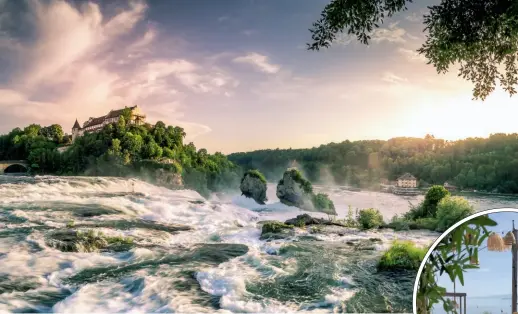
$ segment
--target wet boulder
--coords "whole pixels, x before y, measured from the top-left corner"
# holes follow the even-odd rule
[[[79,231],[67,229],[68,230],[61,230],[51,233],[47,236],[45,241],[47,245],[63,252],[89,252],[112,251],[123,251],[128,250],[134,247],[133,239],[128,237],[110,237],[105,235],[101,232],[97,232],[93,230],[83,231]]]
[[[303,215],[299,215],[296,217],[285,221],[285,225],[301,226],[316,225],[324,223],[323,219],[315,218],[307,214],[301,214]]]
[[[310,182],[303,177],[299,170],[295,168],[289,168],[284,172],[283,177],[279,182],[277,186],[276,195],[283,204],[290,206],[294,206],[306,211],[322,212],[331,215],[336,215],[334,204],[329,198],[327,194],[321,193],[317,194],[313,193],[313,188]]]
[[[294,235],[293,227],[292,225],[288,225],[278,221],[268,221],[263,223],[261,235],[260,239],[264,240],[283,239],[288,238]]]
[[[276,195],[283,204],[290,206],[294,206],[307,211],[312,211],[315,210],[311,201],[312,193],[313,192],[311,183],[302,177],[300,171],[295,168],[289,168],[284,172],[283,177],[278,183],[276,191]]]
[[[257,170],[248,170],[243,176],[241,180],[240,189],[243,196],[254,199],[258,204],[264,205],[267,200],[266,192],[267,190],[267,182],[264,176]]]

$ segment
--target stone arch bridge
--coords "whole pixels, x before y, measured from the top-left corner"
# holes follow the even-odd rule
[[[5,173],[14,172],[27,172],[28,170],[29,165],[27,161],[23,160],[0,160],[0,175]]]

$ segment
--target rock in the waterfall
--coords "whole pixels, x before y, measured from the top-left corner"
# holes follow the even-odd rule
[[[324,223],[323,219],[314,218],[307,214],[301,214],[303,215],[299,215],[296,217],[285,221],[285,224],[288,225],[301,226],[316,225]]]
[[[283,177],[278,183],[276,192],[277,196],[282,203],[291,206],[296,206],[303,210],[308,211],[322,212],[331,215],[336,215],[334,204],[329,198],[327,194],[322,193],[314,194],[311,183],[303,177],[299,170],[295,168],[289,168],[284,173]]]
[[[241,179],[240,189],[243,195],[249,198],[253,199],[259,204],[264,205],[267,200],[266,192],[267,188],[267,182],[264,176],[257,170],[248,170],[243,176],[242,181]]]
[[[276,191],[276,195],[283,204],[290,206],[294,206],[309,211],[313,211],[314,207],[311,200],[312,196],[312,186],[310,182],[303,178],[299,170],[295,168],[289,168],[284,172],[283,177],[278,183]]]
[[[285,239],[294,236],[293,225],[287,225],[281,222],[277,221],[265,221],[262,225],[261,237],[259,238],[262,240],[268,240]]]
[[[155,172],[155,176],[156,184],[162,186],[166,187],[170,189],[182,189],[183,187],[183,182],[181,174],[172,172],[164,169],[157,169]]]

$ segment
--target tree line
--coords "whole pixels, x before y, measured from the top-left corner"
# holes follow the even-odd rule
[[[448,141],[428,135],[423,138],[400,137],[387,140],[378,140],[346,141],[339,143],[332,143],[307,149],[271,149],[229,154],[228,159],[245,169],[257,169],[263,173],[269,181],[276,181],[281,173],[289,166],[298,166],[310,181],[319,184],[336,184],[370,188],[378,187],[384,179],[391,181],[407,172],[417,177],[422,186],[448,183],[453,184],[462,189],[475,189],[483,191],[506,193],[518,193],[518,134],[499,134],[491,134],[488,138],[470,138],[454,141]]]
[[[129,176],[154,176],[152,171],[161,168],[181,175],[186,188],[194,189],[206,197],[212,192],[220,191],[230,186],[237,187],[242,174],[241,169],[231,162],[222,153],[208,154],[206,149],[197,149],[193,143],[184,144],[185,132],[181,127],[167,126],[160,121],[153,125],[147,124],[143,125],[127,124],[129,113],[125,112],[119,119],[118,123],[108,124],[99,132],[88,132],[71,143],[70,136],[65,136],[61,126],[55,124],[48,127],[32,124],[24,128],[15,128],[7,134],[0,136],[0,160],[28,160],[30,172],[36,174],[78,175]],[[64,152],[60,153],[58,147],[70,144]]]

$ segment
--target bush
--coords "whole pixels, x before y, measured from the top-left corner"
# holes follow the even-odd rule
[[[413,206],[411,203],[411,207],[410,210],[406,213],[403,215],[404,219],[409,221],[419,219],[427,216],[426,212],[424,209],[423,203],[421,203],[417,206]]]
[[[420,217],[414,217],[419,218],[436,217],[438,203],[445,197],[450,195],[450,192],[444,187],[439,185],[435,185],[430,188],[427,192],[424,200],[422,205],[423,207],[423,214],[426,216]]]
[[[259,179],[262,183],[267,184],[266,178],[264,176],[260,171],[253,169],[255,170],[250,170],[246,171],[241,180],[242,182],[247,175],[248,175],[255,178]]]
[[[321,193],[317,193],[319,194],[313,195],[312,200],[313,205],[316,209],[321,210],[325,213],[331,214],[332,215],[336,215],[335,207],[333,202],[329,198],[327,194]]]
[[[437,228],[437,224],[438,222],[436,218],[422,218],[418,219],[415,219],[417,220],[411,222],[410,227],[411,229],[428,230],[435,231]]]
[[[437,185],[431,187],[426,193],[424,201],[417,206],[411,205],[411,208],[409,212],[405,213],[404,218],[407,220],[415,220],[423,218],[435,218],[437,210],[437,204],[445,197],[450,195],[449,191],[442,186]]]
[[[457,222],[469,216],[475,212],[474,208],[471,206],[467,200],[461,197],[455,197],[447,196],[440,201],[437,206],[437,230],[442,232],[446,230]]]
[[[378,270],[399,270],[403,269],[414,270],[418,270],[420,265],[426,254],[428,248],[423,248],[417,247],[413,242],[409,241],[394,241],[390,249],[385,252],[382,256],[378,264]]]
[[[396,215],[396,216],[393,217],[391,221],[387,226],[389,228],[391,228],[395,230],[396,231],[405,231],[410,230],[409,221],[403,218],[401,218]]]
[[[376,209],[370,208],[368,209],[363,209],[359,211],[359,216],[358,221],[361,227],[365,229],[368,229],[377,228],[383,225],[383,218],[382,214]]]
[[[289,172],[291,177],[295,182],[299,183],[300,188],[307,194],[312,194],[313,192],[312,184],[302,176],[302,174],[298,169],[294,168],[290,168],[285,172]]]
[[[414,220],[409,220],[403,217],[398,217],[397,215],[392,218],[390,223],[385,226],[393,229],[396,231],[420,230],[428,230],[435,231],[437,227],[437,218],[422,218]]]

